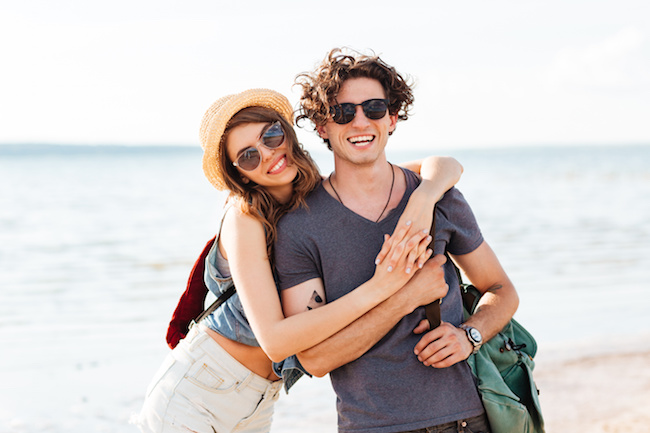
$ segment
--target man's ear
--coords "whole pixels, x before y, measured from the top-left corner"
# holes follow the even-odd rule
[[[321,138],[321,139],[326,140],[330,139],[329,138],[324,126],[318,126],[316,129],[317,132]]]
[[[389,115],[390,121],[391,121],[389,127],[389,135],[392,135],[396,128],[396,127],[398,116],[399,115],[395,114],[393,115]]]

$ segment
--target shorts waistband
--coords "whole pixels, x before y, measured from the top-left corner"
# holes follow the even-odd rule
[[[241,380],[240,386],[247,386],[261,393],[272,392],[277,392],[282,388],[283,380],[271,381],[252,372],[233,357],[220,345],[207,334],[205,325],[199,323],[192,327],[185,338],[181,341],[184,352],[193,359],[195,359],[204,354],[211,358],[223,368],[227,370],[234,376]]]

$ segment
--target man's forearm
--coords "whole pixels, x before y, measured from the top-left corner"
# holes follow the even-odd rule
[[[316,346],[297,354],[301,363],[311,374],[320,377],[341,366],[357,359],[371,348],[398,323],[400,319],[414,310],[407,307],[408,303],[407,297],[402,290],[391,297],[340,331]]]

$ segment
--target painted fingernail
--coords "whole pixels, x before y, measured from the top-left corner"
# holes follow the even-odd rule
[[[425,234],[429,232],[429,229],[424,229],[422,232]]]
[[[418,266],[421,270],[423,267],[423,263],[419,263]]]
[[[411,222],[410,220],[406,222],[406,225],[409,226],[412,224],[412,220]]]
[[[429,234],[429,236],[427,236],[427,242],[429,242],[433,239],[432,238]]]
[[[375,265],[378,265],[380,263],[379,259],[376,259],[375,261]]]
[[[410,267],[406,269],[406,273],[409,274],[411,272],[411,268]]]
[[[392,272],[393,269],[392,266],[389,266],[387,269],[388,272]]]

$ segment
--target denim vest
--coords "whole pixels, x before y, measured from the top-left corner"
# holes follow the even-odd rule
[[[260,347],[247,319],[238,294],[235,292],[228,300],[202,321],[207,327],[229,339],[251,346]],[[218,236],[206,258],[204,280],[207,287],[217,298],[234,284],[229,269],[219,269],[218,258],[224,261],[219,250],[219,236]],[[294,355],[278,363],[273,363],[273,369],[278,376],[283,378],[286,392],[304,374],[308,374],[301,365],[295,355]]]
[[[247,319],[238,295],[236,292],[230,298],[211,314],[204,319],[204,324],[209,328],[229,339],[235,341],[245,344],[249,346],[260,347],[255,337]],[[234,284],[231,276],[229,270],[222,270],[218,269],[217,258],[220,254],[217,240],[212,247],[206,258],[206,262],[204,278],[206,286],[214,295],[218,297]]]

